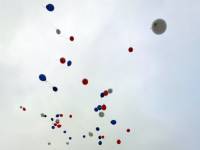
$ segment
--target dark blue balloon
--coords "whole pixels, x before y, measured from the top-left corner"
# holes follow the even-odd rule
[[[50,127],[53,129],[55,129],[55,126]]]
[[[56,114],[57,119],[59,116],[59,114]]]
[[[97,112],[98,112],[98,108],[94,108],[94,111]]]
[[[116,120],[111,120],[111,124],[114,125],[117,123]]]
[[[50,11],[54,11],[54,5],[52,4],[47,4],[46,7],[47,10]]]
[[[63,133],[66,133],[66,130],[64,130]]]
[[[53,91],[56,92],[58,91],[58,88],[54,86],[53,88],[52,86]]]
[[[100,95],[101,99],[102,98],[104,97],[104,93],[102,92]]]
[[[40,80],[42,81],[46,81],[46,76],[44,74],[40,74],[39,77]]]
[[[100,128],[98,127],[96,127],[96,131],[100,131]]]
[[[102,145],[102,141],[99,141],[98,144],[101,145]]]
[[[72,61],[70,59],[67,63],[67,66],[71,66],[72,65]]]

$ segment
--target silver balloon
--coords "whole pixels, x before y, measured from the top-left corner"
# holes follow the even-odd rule
[[[56,33],[58,34],[62,34],[61,33],[60,29],[56,29]]]
[[[104,112],[99,112],[99,117],[104,117],[105,116]]]
[[[92,134],[94,133],[90,132],[87,134],[91,137],[94,135]]]
[[[159,19],[155,20],[152,24],[152,30],[155,34],[159,35],[164,33],[166,31],[167,27],[167,22],[166,24],[165,20],[161,19]]]
[[[114,91],[111,89],[112,88],[108,89],[108,93],[110,94]]]

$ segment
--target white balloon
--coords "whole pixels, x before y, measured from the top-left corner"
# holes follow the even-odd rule
[[[165,32],[167,28],[167,24],[166,24],[165,20],[161,19],[156,19],[152,24],[152,30],[155,34],[159,35],[164,33]]]

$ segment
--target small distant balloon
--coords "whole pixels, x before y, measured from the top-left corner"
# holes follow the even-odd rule
[[[111,124],[114,125],[116,125],[117,121],[116,123],[116,120],[111,120]]]
[[[98,127],[96,127],[96,131],[100,131],[100,128]]]
[[[128,134],[130,131],[129,127],[126,131],[127,131]]]
[[[70,41],[74,41],[74,37],[72,36],[70,36],[69,39]]]
[[[56,33],[59,34],[61,34],[61,30],[60,29],[56,29]]]
[[[98,144],[101,145],[102,145],[102,141],[99,141]]]
[[[129,47],[128,50],[130,53],[133,52],[133,48],[131,47]]]
[[[167,28],[167,24],[166,24],[165,20],[161,19],[159,19],[155,20],[152,24],[152,30],[155,34],[159,35],[164,33],[165,32]]]
[[[103,92],[105,97],[106,96],[109,94],[107,90],[106,90]]]
[[[84,78],[82,81],[83,85],[87,85],[88,83],[88,79]]]
[[[49,143],[48,141],[48,145],[51,145],[50,141]]]
[[[63,57],[60,58],[60,63],[63,64],[66,62],[66,59]]]
[[[105,104],[104,103],[101,107],[102,110],[106,110],[106,108],[107,108]]]
[[[93,137],[93,133],[91,132],[90,132],[87,134],[91,137]]]
[[[121,140],[119,139],[118,138],[116,142],[118,143],[116,144],[121,144]]]
[[[72,65],[72,61],[70,60],[67,61],[67,66],[71,66]]]
[[[52,4],[47,4],[46,7],[47,10],[51,12],[52,11],[54,11],[54,5]]]
[[[58,90],[58,88],[54,86],[52,88],[54,92],[57,92]]]
[[[66,145],[69,145],[69,142],[66,142]]]
[[[46,81],[46,76],[44,74],[40,74],[39,77],[40,80],[42,81]]]
[[[105,116],[104,112],[99,112],[99,117],[104,117]]]
[[[108,93],[110,94],[114,91],[111,89],[112,88],[108,89]]]

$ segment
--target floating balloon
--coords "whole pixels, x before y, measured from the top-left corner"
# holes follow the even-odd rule
[[[159,19],[155,20],[152,24],[152,30],[155,34],[159,35],[164,33],[165,32],[167,28],[167,24],[166,24],[165,20],[161,19]]]
[[[104,92],[100,93],[100,97],[103,98],[104,97],[104,93],[102,93]]]
[[[91,137],[93,137],[93,133],[91,132],[90,132],[87,134]]]
[[[66,130],[64,130],[63,133],[66,134]]]
[[[111,89],[112,88],[108,89],[108,93],[110,94],[114,91]]]
[[[51,142],[48,142],[48,145],[51,145]]]
[[[44,74],[40,74],[39,77],[40,80],[42,81],[46,81],[46,76]]]
[[[131,47],[129,47],[128,50],[130,53],[133,52],[133,48]]]
[[[47,10],[51,12],[52,11],[54,11],[54,5],[52,4],[47,4],[46,7]]]
[[[72,114],[71,115],[70,113],[69,118],[72,118]]]
[[[100,131],[100,128],[98,127],[96,127],[96,131]]]
[[[103,106],[99,105],[97,106],[98,110],[101,110],[103,108],[101,107]]]
[[[102,141],[99,141],[98,144],[101,145],[102,145]]]
[[[108,95],[108,91],[106,90],[103,92],[105,97],[106,96]]]
[[[99,112],[99,117],[104,117],[104,112]]]
[[[70,41],[74,41],[74,37],[72,36],[70,36],[69,39]]]
[[[56,33],[58,34],[62,34],[61,33],[60,29],[56,29]]]
[[[85,134],[84,136],[83,134],[83,138],[86,138]]]
[[[101,139],[103,137],[99,136],[98,135],[98,139]]]
[[[63,126],[61,124],[57,124],[57,127],[60,128]]]
[[[73,137],[69,137],[69,140],[73,139],[71,138]]]
[[[60,117],[63,117],[63,114],[60,114]]]
[[[117,123],[116,120],[111,120],[111,124],[114,125]]]
[[[53,129],[55,129],[55,126],[50,127]]]
[[[63,57],[60,58],[60,63],[63,64],[66,62],[66,59]]]
[[[52,86],[53,91],[56,92],[58,91],[58,88],[54,86],[53,88]]]
[[[66,142],[66,145],[69,145],[69,142]]]
[[[88,79],[84,78],[82,81],[83,85],[87,85],[88,83]]]
[[[72,65],[72,61],[70,60],[68,60],[67,65],[67,66],[71,66]]]
[[[105,104],[104,103],[101,107],[102,110],[106,110],[106,108],[107,108]]]
[[[117,144],[121,144],[121,140],[119,139],[117,139]]]
[[[24,107],[21,109],[24,111],[26,111],[26,108]]]
[[[130,131],[129,127],[126,131],[129,133]]]

